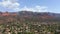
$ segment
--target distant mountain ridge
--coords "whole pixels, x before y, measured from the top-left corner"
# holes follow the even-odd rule
[[[44,12],[38,12],[26,11],[21,11],[18,13],[22,15],[22,14],[26,15],[24,14],[28,15],[39,16],[49,16],[60,17],[60,14],[56,13]]]
[[[33,16],[37,17],[38,16],[47,16],[51,17],[49,16],[54,17],[60,17],[60,14],[56,13],[46,12],[38,12],[26,11],[21,11],[17,12],[0,12],[0,16],[3,15],[9,15],[7,16],[11,15],[15,15],[26,16],[31,16],[29,17]]]
[[[60,14],[56,13],[44,12],[38,12],[26,11],[20,11],[18,12],[0,12],[0,22],[2,23],[15,21],[21,21],[19,22],[23,21],[21,22],[27,21],[32,22],[30,21],[35,22],[49,22],[47,21],[52,22],[54,21],[57,22],[55,21],[60,22]]]

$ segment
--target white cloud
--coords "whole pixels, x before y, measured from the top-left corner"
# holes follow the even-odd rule
[[[39,12],[44,12],[48,11],[48,8],[44,6],[35,6],[35,10]]]
[[[22,11],[22,10],[25,11],[25,10],[28,11],[35,11],[34,8],[29,8],[26,6],[25,6],[19,10]]]
[[[29,7],[25,6],[21,8],[19,8],[20,4],[19,2],[18,4],[18,0],[2,0],[2,2],[0,2],[0,6],[4,7],[8,9],[11,9],[15,11],[20,11],[24,10],[36,12],[47,12],[47,10],[48,12],[47,7],[43,6],[36,5],[38,6],[27,8]]]
[[[15,9],[19,8],[20,4],[16,1],[18,0],[2,0],[2,2],[0,2],[0,6],[10,9],[16,10]]]
[[[44,6],[37,6],[30,8],[32,7],[29,8],[25,6],[26,7],[21,8],[20,11],[24,10],[36,12],[47,12],[48,10],[48,8]]]

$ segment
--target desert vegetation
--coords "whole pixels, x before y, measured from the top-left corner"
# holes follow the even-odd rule
[[[43,15],[40,13],[36,13],[28,11],[29,12],[25,11],[21,11],[17,13],[12,13],[6,12],[4,13],[0,12],[0,34],[60,34],[60,23],[59,19],[54,17],[55,16],[51,16],[46,13],[43,13]]]

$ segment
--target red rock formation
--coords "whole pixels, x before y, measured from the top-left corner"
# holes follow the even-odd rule
[[[16,13],[12,13],[12,14],[8,12],[0,12],[0,16],[17,16],[17,14]]]
[[[18,16],[16,15],[18,14],[15,13],[11,14],[11,16]]]
[[[9,16],[10,15],[9,12],[5,12],[1,15],[4,16]]]

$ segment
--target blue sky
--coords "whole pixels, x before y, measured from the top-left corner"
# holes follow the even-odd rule
[[[25,10],[29,10],[39,12],[49,12],[60,13],[60,0],[17,0],[19,1],[15,0],[11,1],[13,0],[0,0],[0,11],[18,11]],[[13,2],[15,3],[12,3]]]

